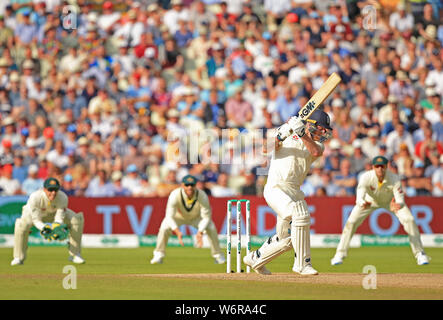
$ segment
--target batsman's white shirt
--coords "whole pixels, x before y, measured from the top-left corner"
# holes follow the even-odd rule
[[[266,187],[273,187],[277,186],[295,201],[304,200],[304,195],[300,188],[309,172],[312,163],[319,158],[311,155],[311,154],[302,141],[297,135],[293,135],[284,140],[281,147],[273,153],[269,170]],[[318,145],[324,150],[324,145],[319,142],[314,142]]]
[[[168,223],[169,227],[173,230],[178,227],[177,220],[185,224],[197,219],[201,219],[198,225],[198,230],[202,232],[206,229],[211,221],[212,213],[208,197],[204,191],[196,188],[193,197],[189,199],[183,189],[181,187],[172,191],[168,199],[166,210],[165,219]]]
[[[362,174],[359,180],[356,192],[356,204],[361,206],[366,202],[370,202],[373,207],[377,206],[385,208],[389,210],[391,200],[395,197],[395,202],[398,204],[404,205],[405,203],[403,190],[402,190],[400,177],[387,169],[384,179],[382,183],[379,182],[374,170],[370,170]]]
[[[31,217],[33,224],[41,231],[46,223],[42,221],[49,217],[54,217],[54,222],[63,223],[65,216],[65,210],[68,205],[68,197],[63,191],[59,190],[54,200],[50,201],[43,189],[40,189],[30,194],[27,202],[23,208],[23,216]]]

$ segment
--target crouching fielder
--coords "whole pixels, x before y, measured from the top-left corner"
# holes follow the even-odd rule
[[[70,261],[79,264],[86,262],[81,256],[81,240],[83,232],[84,222],[83,213],[76,213],[67,208],[68,204],[68,197],[63,191],[59,191],[61,185],[56,178],[49,178],[44,181],[44,187],[30,194],[27,203],[23,206],[21,218],[16,218],[14,236],[14,244],[12,266],[23,264],[26,256],[28,245],[28,238],[30,230],[33,225],[43,233],[47,231],[51,232],[50,224],[53,223],[61,225],[65,223],[69,232],[69,243],[68,248]]]
[[[312,267],[310,252],[310,229],[311,219],[303,193],[300,188],[310,169],[312,163],[322,155],[324,150],[323,143],[331,137],[332,130],[329,117],[323,110],[317,110],[311,116],[306,125],[303,121],[296,117],[291,118],[288,122],[278,128],[277,135],[278,144],[272,157],[267,182],[264,191],[264,197],[268,204],[277,214],[276,234],[268,239],[258,250],[252,252],[244,257],[243,261],[258,273],[263,274],[271,274],[265,265],[283,253],[293,248],[295,252],[295,258],[292,270],[297,273],[304,275],[315,275],[319,273]]]
[[[383,208],[390,211],[394,212],[405,230],[409,236],[411,248],[418,265],[424,265],[429,263],[429,259],[425,253],[420,237],[420,233],[410,210],[404,200],[404,194],[399,176],[388,170],[387,167],[388,160],[382,156],[378,156],[373,159],[372,163],[373,169],[364,173],[361,177],[358,184],[356,194],[356,203],[344,227],[339,244],[337,248],[335,256],[331,259],[331,265],[337,265],[342,264],[344,259],[347,255],[351,239],[357,229],[370,213],[379,208]]]
[[[225,263],[225,259],[220,247],[218,237],[218,233],[212,219],[212,212],[208,197],[204,191],[196,188],[197,179],[190,175],[188,175],[183,178],[181,187],[172,191],[168,199],[165,217],[161,224],[157,239],[156,247],[153,253],[151,264],[157,264],[162,263],[165,256],[165,251],[169,237],[172,233],[176,234],[181,245],[183,246],[182,234],[179,228],[182,225],[190,225],[198,229],[196,236],[197,247],[201,247],[203,243],[203,233],[207,234],[212,254],[217,264],[221,264]]]

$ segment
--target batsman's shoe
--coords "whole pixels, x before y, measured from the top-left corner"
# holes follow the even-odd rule
[[[23,260],[22,260],[18,258],[14,258],[11,262],[11,266],[22,265],[24,264]]]
[[[417,264],[420,265],[425,265],[429,264],[430,259],[425,253],[421,252],[417,254],[416,258],[417,260]]]
[[[225,258],[223,254],[217,254],[213,256],[215,260],[215,263],[218,264],[224,264],[226,262]]]
[[[254,268],[255,261],[256,259],[254,258],[255,256],[254,252],[252,252],[243,257],[243,261],[246,265],[250,267],[257,273],[263,275],[271,275],[272,273],[264,266],[258,268]]]
[[[301,270],[298,268],[294,266],[292,270],[294,270],[292,271],[298,273],[301,275],[318,275],[318,271],[313,268],[311,264],[306,264]]]
[[[150,262],[152,264],[162,264],[163,262],[164,254],[157,252],[154,251],[154,255]]]
[[[71,256],[67,259],[70,261],[76,264],[84,264],[86,262],[82,257],[78,255],[73,255],[75,256]]]
[[[343,263],[343,259],[344,259],[342,255],[338,254],[334,254],[336,255],[331,259],[331,265],[341,265]]]

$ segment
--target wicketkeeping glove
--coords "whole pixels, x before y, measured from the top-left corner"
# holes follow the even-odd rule
[[[66,224],[62,224],[54,223],[52,225],[52,239],[55,240],[65,240],[68,236],[69,232],[68,228]]]
[[[68,237],[69,231],[66,224],[52,223],[46,223],[44,227],[40,233],[44,238],[45,239],[50,241],[53,240],[64,240]]]
[[[43,228],[40,233],[44,238],[44,239],[49,240],[53,240],[51,239],[52,233],[52,224],[47,222]]]

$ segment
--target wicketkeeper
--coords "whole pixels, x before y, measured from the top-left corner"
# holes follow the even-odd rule
[[[319,273],[312,267],[310,249],[310,229],[311,219],[307,204],[304,198],[304,194],[300,188],[310,169],[312,163],[323,155],[324,147],[323,143],[331,137],[332,131],[328,114],[321,110],[316,110],[306,122],[297,117],[292,117],[289,121],[278,128],[277,140],[278,144],[272,157],[266,185],[264,191],[264,196],[267,203],[277,214],[276,234],[268,239],[258,250],[252,252],[244,257],[243,261],[258,273],[263,274],[270,274],[272,273],[264,266],[285,252],[293,248],[295,252],[293,271],[302,275],[315,275]]]
[[[375,210],[379,208],[383,208],[392,212],[396,215],[409,237],[411,248],[418,265],[424,265],[429,264],[429,258],[425,253],[420,237],[419,231],[413,216],[404,199],[404,192],[402,189],[400,177],[387,169],[388,159],[382,156],[378,156],[373,159],[372,163],[373,169],[365,172],[360,178],[357,188],[356,195],[356,203],[344,227],[339,244],[337,248],[335,256],[331,259],[331,265],[337,265],[342,264],[344,259],[347,255],[351,239],[356,230],[367,217]]]
[[[15,225],[13,259],[11,263],[12,266],[23,264],[26,256],[28,245],[28,239],[31,227],[34,226],[38,229],[43,237],[48,240],[63,240],[69,237],[69,242],[68,246],[69,254],[69,261],[79,264],[85,263],[85,261],[81,256],[81,242],[84,225],[84,220],[83,213],[77,213],[67,208],[68,204],[68,196],[62,191],[60,191],[60,184],[58,180],[54,178],[49,178],[44,181],[44,187],[32,193],[31,193],[27,202],[23,207],[21,217],[16,219]]]
[[[177,236],[180,243],[183,246],[182,234],[179,228],[182,225],[190,225],[198,229],[196,236],[197,247],[201,247],[203,243],[203,234],[206,233],[208,237],[211,253],[217,264],[221,264],[225,263],[225,258],[220,247],[218,237],[218,233],[212,219],[212,212],[208,197],[203,190],[196,188],[197,179],[194,176],[188,175],[182,179],[182,186],[172,191],[168,199],[165,217],[161,224],[157,238],[157,242],[151,262],[151,264],[157,264],[162,263],[165,256],[165,251],[169,237],[173,233]]]

